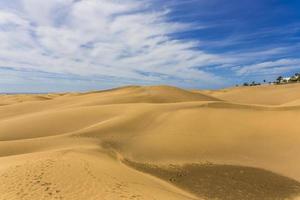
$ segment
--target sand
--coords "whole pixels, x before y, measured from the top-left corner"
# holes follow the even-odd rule
[[[208,200],[212,199],[229,200],[243,199],[248,200],[295,200],[300,198],[300,136],[299,132],[300,112],[300,83],[287,85],[268,85],[252,87],[240,87],[211,91],[192,90],[190,91],[168,86],[132,86],[103,91],[82,93],[15,95],[0,95],[0,200],[26,199],[31,200],[56,199],[79,200],[99,199],[108,200],[120,199],[153,200],[167,199],[176,200]]]

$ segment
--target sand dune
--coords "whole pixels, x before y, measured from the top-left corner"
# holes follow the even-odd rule
[[[239,87],[220,90],[214,91],[198,91],[202,94],[206,94],[228,101],[232,101],[237,103],[252,104],[275,105],[279,105],[284,104],[295,101],[300,99],[300,84],[288,84],[286,85],[268,85],[249,87]],[[194,92],[198,92],[196,89]]]
[[[234,200],[238,199],[253,200],[277,200],[295,199],[300,196],[300,145],[299,123],[300,119],[300,84],[288,85],[232,88],[218,91],[190,91],[168,86],[132,86],[97,92],[56,94],[22,95],[0,95],[0,200],[23,199],[108,199],[150,199],[202,199],[206,200],[215,199]]]

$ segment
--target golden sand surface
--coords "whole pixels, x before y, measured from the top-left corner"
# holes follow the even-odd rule
[[[295,200],[300,198],[300,83],[287,85],[269,85],[250,87],[237,87],[211,91],[185,90],[169,86],[132,86],[103,91],[85,93],[0,95],[0,200],[64,200],[202,200]]]

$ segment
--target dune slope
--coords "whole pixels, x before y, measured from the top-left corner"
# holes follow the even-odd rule
[[[127,160],[125,163],[137,169],[166,180],[173,184],[183,188],[206,199],[218,199],[231,200],[242,199],[246,200],[257,199],[266,199],[270,200],[279,199],[290,199],[298,195],[300,191],[300,183],[296,181],[268,171],[261,169],[249,167],[225,165],[216,165],[211,163],[199,164],[192,164],[180,166],[176,165],[162,166],[158,166],[146,164],[135,163]]]

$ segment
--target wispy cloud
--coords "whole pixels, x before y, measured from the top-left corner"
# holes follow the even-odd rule
[[[194,67],[199,67],[214,63],[221,63],[222,57],[206,53],[198,49],[198,40],[176,40],[169,35],[193,28],[191,24],[169,22],[167,17],[168,11],[164,10],[155,10],[149,9],[147,2],[131,0],[120,1],[104,0],[84,0],[80,1],[64,0],[43,1],[37,0],[22,0],[20,4],[21,9],[15,10],[0,10],[0,17],[0,66],[11,66],[17,69],[30,69],[54,73],[71,74],[83,76],[110,76],[127,79],[137,79],[147,81],[160,81],[161,77],[151,76],[145,76],[145,73],[156,73],[165,74],[174,78],[205,83],[209,83],[213,75],[200,70],[195,70]],[[222,78],[215,78],[215,81],[221,82]],[[139,71],[144,73],[137,73]]]
[[[300,64],[300,59],[280,59],[280,60],[264,62],[259,63],[235,68],[238,75],[245,75],[262,74],[277,74],[286,72],[292,69],[296,69],[299,68]]]

